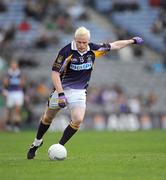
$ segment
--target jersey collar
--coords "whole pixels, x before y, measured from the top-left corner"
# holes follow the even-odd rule
[[[83,52],[84,53],[79,52],[76,46],[76,44],[74,40],[71,42],[71,49],[76,51],[80,54],[83,55],[87,53],[89,50],[90,52],[90,46],[88,44],[87,51]]]

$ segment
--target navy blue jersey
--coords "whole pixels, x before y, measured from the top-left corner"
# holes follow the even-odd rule
[[[93,70],[93,66],[95,61],[95,58],[98,57],[105,55],[111,48],[110,44],[99,44],[89,43],[88,48],[88,49],[85,53],[81,53],[77,51],[74,40],[73,42],[69,44],[60,50],[58,55],[53,65],[52,70],[60,73],[61,83],[62,81],[62,86],[65,90],[66,88],[81,89],[85,89],[88,87],[88,83],[90,79],[92,70]]]
[[[21,77],[22,79],[21,74],[21,73],[19,69],[18,69],[14,71],[11,69],[10,68],[7,75],[8,81],[8,87],[7,87],[9,91],[13,91],[22,90],[21,81]]]

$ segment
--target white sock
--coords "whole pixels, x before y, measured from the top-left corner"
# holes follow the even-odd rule
[[[38,139],[36,137],[33,143],[34,146],[39,146],[41,144],[42,140],[43,139]]]

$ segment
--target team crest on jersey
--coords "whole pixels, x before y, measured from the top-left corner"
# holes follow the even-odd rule
[[[87,55],[87,62],[91,62],[92,60],[92,56],[91,55]]]
[[[62,62],[63,58],[62,54],[61,56],[60,54],[57,59],[57,62],[60,63]]]
[[[75,58],[73,58],[72,57],[71,62],[75,63],[79,61]]]
[[[81,63],[85,62],[84,61],[84,58],[83,57],[79,57]]]

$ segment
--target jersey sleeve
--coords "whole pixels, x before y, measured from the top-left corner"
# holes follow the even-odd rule
[[[95,57],[99,57],[103,56],[111,50],[111,45],[109,43],[97,44],[91,43],[90,45],[92,50],[95,55]]]
[[[64,49],[61,49],[58,54],[54,62],[52,67],[52,71],[55,71],[60,72],[61,69],[63,65],[66,58],[66,53],[62,50]]]

